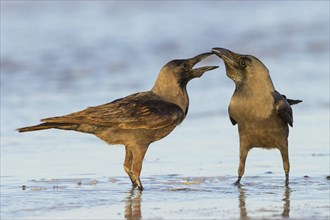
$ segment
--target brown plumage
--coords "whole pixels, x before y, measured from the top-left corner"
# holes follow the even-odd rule
[[[19,132],[23,132],[47,129],[53,128],[67,130],[71,130],[93,134],[110,144],[121,144],[125,145],[126,153],[124,164],[124,169],[132,181],[133,187],[138,187],[141,191],[143,188],[140,179],[143,159],[148,148],[149,144],[165,137],[179,124],[183,121],[188,111],[189,101],[186,86],[191,79],[202,76],[204,72],[217,68],[217,66],[208,66],[193,69],[193,66],[208,56],[212,55],[212,53],[204,53],[189,59],[173,60],[168,63],[162,68],[154,85],[151,91],[136,93],[103,105],[88,108],[84,110],[62,116],[43,119],[41,124],[17,129]]]
[[[241,55],[222,48],[213,48],[211,51],[221,58],[225,62],[227,76],[235,82],[236,88],[229,104],[229,113],[230,119],[233,125],[238,124],[238,128],[240,140],[240,159],[238,171],[238,178],[237,183],[239,183],[244,173],[247,155],[250,149],[256,147],[260,147],[268,149],[276,148],[280,150],[283,161],[283,166],[286,176],[286,183],[289,183],[289,168],[290,170],[288,151],[288,138],[289,130],[288,125],[293,126],[293,117],[290,105],[296,104],[301,102],[301,100],[296,100],[288,99],[275,90],[267,68],[259,59],[250,55]]]

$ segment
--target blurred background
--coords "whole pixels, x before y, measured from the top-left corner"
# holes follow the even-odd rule
[[[312,176],[323,178],[329,173],[329,1],[104,1],[1,1],[1,204],[3,217],[14,217],[34,215],[34,211],[24,211],[17,204],[18,197],[23,205],[30,204],[33,210],[41,212],[56,207],[57,202],[37,205],[38,197],[28,199],[17,189],[24,184],[30,185],[32,180],[62,178],[88,178],[97,179],[107,176],[125,176],[122,167],[124,147],[108,146],[96,138],[85,134],[52,130],[21,134],[15,132],[15,128],[36,124],[42,118],[70,113],[91,106],[99,105],[130,94],[151,89],[159,71],[165,63],[173,59],[192,57],[200,53],[209,51],[214,47],[223,47],[239,53],[255,55],[267,66],[277,90],[291,98],[304,100],[301,104],[294,106],[294,128],[290,130],[290,154],[293,177]],[[219,65],[220,68],[205,74],[202,78],[191,81],[188,87],[190,106],[188,116],[181,126],[166,138],[151,145],[145,159],[142,178],[158,175],[157,179],[164,179],[168,173],[186,176],[236,176],[238,161],[238,139],[237,128],[231,125],[227,112],[228,104],[234,89],[234,83],[226,77],[223,62],[213,55],[199,65]],[[246,176],[262,176],[267,170],[275,176],[283,177],[282,164],[279,152],[255,149],[248,156]],[[125,188],[129,189],[129,180],[124,177]],[[326,201],[325,196],[317,199]]]

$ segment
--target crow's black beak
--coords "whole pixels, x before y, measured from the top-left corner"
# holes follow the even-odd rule
[[[201,67],[193,69],[192,69],[190,78],[200,77],[206,72],[217,68],[220,66],[204,66],[206,67]],[[214,53],[207,52],[209,53],[203,53],[196,56],[192,58],[188,59],[192,64],[192,66],[196,65],[199,62],[213,54]]]

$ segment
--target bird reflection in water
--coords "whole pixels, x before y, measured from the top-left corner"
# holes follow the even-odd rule
[[[282,214],[282,217],[289,217],[290,209],[290,197],[291,191],[290,187],[286,186],[285,191],[283,195],[284,206]]]
[[[246,198],[245,189],[241,187],[243,186],[240,184],[238,184],[239,194],[239,201],[240,215],[240,219],[244,219],[242,220],[248,219],[246,205],[246,201],[245,203]]]
[[[125,210],[124,215],[125,219],[130,220],[138,220],[142,218],[141,211],[141,199],[142,191],[140,190],[134,190],[134,188],[132,188],[128,193],[128,194],[125,201]]]
[[[248,216],[248,212],[246,206],[246,195],[245,191],[246,191],[242,186],[241,184],[238,185],[239,193],[239,201],[240,215],[240,219],[244,220],[249,219],[251,218],[249,217]],[[291,191],[290,187],[286,186],[283,194],[283,200],[282,198],[283,204],[283,211],[281,215],[284,218],[288,218],[290,213],[290,199]]]

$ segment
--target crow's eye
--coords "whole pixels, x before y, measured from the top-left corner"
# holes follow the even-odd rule
[[[249,61],[249,59],[247,58],[243,58],[245,57],[241,58],[239,64],[240,62],[240,66],[244,68],[248,65]]]
[[[184,69],[188,69],[189,67],[190,66],[186,63],[183,63],[183,67]]]

